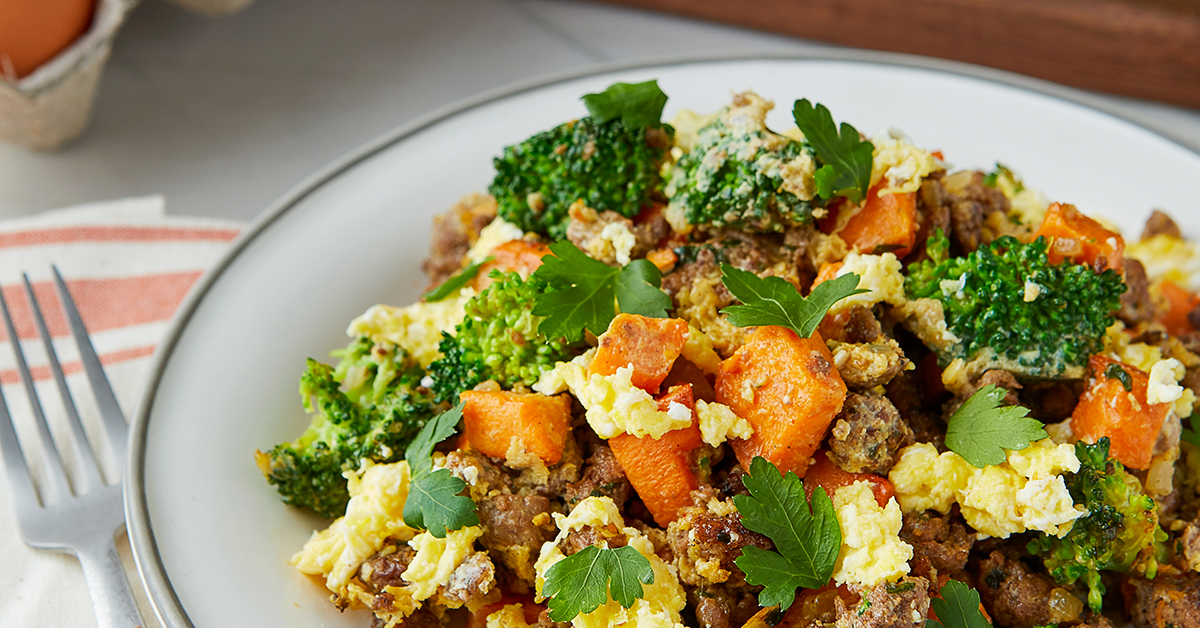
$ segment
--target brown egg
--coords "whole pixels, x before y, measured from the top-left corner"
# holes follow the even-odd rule
[[[0,0],[0,75],[10,80],[25,76],[66,48],[87,30],[91,24],[96,0]]]

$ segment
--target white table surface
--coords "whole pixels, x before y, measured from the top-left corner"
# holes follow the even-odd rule
[[[538,0],[260,0],[243,13],[223,18],[202,18],[159,0],[143,0],[121,32],[101,84],[91,129],[79,140],[56,153],[34,153],[0,144],[0,220],[73,204],[149,194],[164,194],[169,213],[249,220],[310,173],[362,143],[413,118],[467,96],[516,81],[607,62],[696,54],[797,51],[830,48],[824,44],[600,4]],[[1104,101],[1130,119],[1167,132],[1192,147],[1200,147],[1200,111],[1107,96]],[[38,628],[84,625],[49,617]],[[84,599],[60,600],[74,610],[63,617],[77,617]],[[30,602],[56,591],[24,591]]]

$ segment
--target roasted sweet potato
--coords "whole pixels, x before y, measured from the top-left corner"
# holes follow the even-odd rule
[[[1085,390],[1071,416],[1071,428],[1079,439],[1090,443],[1107,436],[1110,440],[1109,456],[1130,468],[1145,469],[1150,465],[1154,446],[1171,405],[1167,403],[1151,404],[1147,402],[1148,375],[1143,371],[1101,355],[1094,355],[1089,360]]]
[[[1120,235],[1105,228],[1101,224],[1078,211],[1073,205],[1053,203],[1049,208],[1043,222],[1033,237],[1045,236],[1048,243],[1048,261],[1055,265],[1066,259],[1076,263],[1086,263],[1100,270],[1113,269],[1119,273],[1123,272],[1124,240]]]
[[[492,270],[500,270],[506,272],[516,271],[526,278],[542,264],[542,257],[550,253],[548,245],[522,240],[514,240],[500,245],[493,249],[489,255],[492,259],[481,266],[474,283],[477,292],[484,290],[492,281],[488,276]]]
[[[1200,297],[1190,292],[1168,280],[1164,280],[1160,285],[1160,292],[1169,305],[1168,309],[1156,319],[1164,325],[1168,333],[1176,336],[1180,336],[1195,330],[1187,317],[1191,311],[1200,305]]]
[[[904,258],[912,249],[916,241],[918,225],[915,193],[895,193],[880,196],[879,192],[885,182],[881,181],[869,190],[865,203],[857,213],[853,214],[837,233],[849,247],[862,253],[877,254],[892,252],[899,258]]]
[[[614,318],[606,332],[599,337],[599,346],[589,369],[589,374],[612,375],[621,367],[633,366],[632,383],[652,394],[656,393],[682,351],[688,331],[688,323],[680,319],[652,318],[621,313]]]
[[[872,491],[878,504],[883,507],[895,493],[893,485],[884,477],[869,473],[853,473],[845,471],[840,468],[828,458],[826,452],[821,451],[816,454],[805,478],[804,485],[806,494],[810,499],[815,488],[819,486],[832,498],[834,494],[839,488],[851,485],[860,480],[871,484]]]
[[[689,427],[668,432],[658,439],[648,437],[637,437],[627,433],[609,439],[608,444],[630,483],[654,518],[656,523],[664,528],[675,519],[679,509],[690,504],[690,493],[698,487],[698,479],[692,467],[691,453],[702,444],[702,437],[694,412],[694,401],[690,385],[685,384],[672,387],[658,399],[660,410],[666,411],[672,402],[679,403],[693,411],[693,423]]]
[[[515,440],[526,452],[537,455],[547,466],[561,461],[565,441],[569,437],[571,414],[571,401],[567,395],[548,396],[535,393],[517,393],[509,391],[472,391],[463,391],[459,396],[463,404],[464,432],[470,447],[488,456],[505,458]]]
[[[721,364],[716,383],[717,401],[730,407],[738,416],[746,419],[755,430],[750,439],[730,441],[742,467],[747,469],[754,456],[762,456],[784,472],[791,470],[801,477],[807,473],[812,455],[817,449],[829,425],[840,410],[847,392],[846,386],[832,363],[832,356],[818,332],[804,340],[788,329],[774,325],[755,328],[741,348]]]

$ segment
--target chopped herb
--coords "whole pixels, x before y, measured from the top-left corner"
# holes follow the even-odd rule
[[[827,108],[820,104],[813,105],[806,99],[795,101],[793,113],[796,124],[816,151],[817,158],[823,165],[816,171],[814,178],[820,197],[827,199],[844,196],[854,203],[862,202],[869,187],[873,162],[873,144],[860,139],[858,131],[850,124],[843,122],[839,130]]]
[[[482,265],[493,259],[489,257],[480,262],[472,264],[455,275],[448,279],[436,288],[425,293],[422,298],[427,302],[438,302],[457,292],[477,275]]]
[[[538,326],[538,332],[547,337],[565,337],[571,343],[581,338],[584,328],[597,335],[604,332],[615,315],[617,305],[622,312],[650,317],[664,318],[673,306],[670,297],[660,289],[661,273],[652,263],[644,259],[635,260],[622,267],[612,267],[588,256],[572,243],[561,241],[548,245],[553,255],[544,256],[542,264],[533,275],[550,285],[552,290],[538,296],[532,311],[533,315],[546,317]]]
[[[751,545],[745,547],[735,563],[746,575],[747,583],[766,586],[759,595],[759,604],[764,607],[777,606],[786,609],[793,603],[797,588],[819,588],[830,581],[841,545],[842,534],[831,499],[820,486],[814,491],[810,508],[802,482],[791,470],[784,476],[773,464],[761,457],[755,457],[742,481],[751,495],[735,495],[733,499],[746,528],[768,536],[775,545],[775,551],[767,551]]]
[[[1130,374],[1118,364],[1112,362],[1105,370],[1105,377],[1108,379],[1114,379],[1119,381],[1127,392],[1131,392],[1133,384]]]
[[[721,267],[723,275],[722,280],[728,290],[744,304],[726,307],[721,312],[727,315],[731,324],[739,327],[773,325],[787,327],[803,338],[811,336],[831,306],[845,297],[869,291],[857,288],[860,277],[853,272],[822,283],[813,289],[808,298],[802,297],[795,286],[783,279],[776,277],[761,278],[751,272],[738,269],[724,263]]]
[[[654,572],[649,560],[632,547],[628,546],[612,549],[589,546],[582,550],[557,562],[547,570],[542,593],[549,597],[550,620],[557,622],[568,622],[580,614],[590,613],[608,601],[609,596],[627,609],[636,601],[644,596],[643,584],[653,584]]]
[[[405,453],[411,476],[409,493],[404,506],[403,517],[405,524],[416,529],[425,529],[436,538],[445,538],[447,531],[479,524],[475,503],[461,492],[467,487],[464,481],[452,475],[448,469],[432,470],[432,451],[437,444],[457,433],[456,427],[462,416],[462,405],[460,404],[429,421],[408,446]]]
[[[1030,409],[1020,406],[1000,406],[1008,391],[989,384],[974,394],[956,410],[948,422],[945,441],[947,447],[964,458],[969,463],[979,468],[1003,463],[1006,459],[1005,450],[1022,450],[1032,442],[1048,437],[1042,423],[1027,416]]]
[[[890,583],[885,586],[885,591],[889,594],[895,594],[907,592],[914,590],[916,585],[912,582],[903,582],[905,583],[894,584]]]

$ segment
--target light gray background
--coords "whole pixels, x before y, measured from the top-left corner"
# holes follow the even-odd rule
[[[39,154],[0,144],[0,220],[73,204],[149,194],[165,194],[169,214],[251,219],[297,182],[345,152],[387,130],[455,100],[516,81],[604,62],[700,54],[829,49],[823,44],[602,4],[540,0],[259,0],[243,13],[221,18],[198,17],[161,0],[143,0],[120,33],[102,81],[91,128],[82,138],[57,153]],[[1200,147],[1200,111],[1111,97],[1109,101],[1134,120],[1169,132]]]

